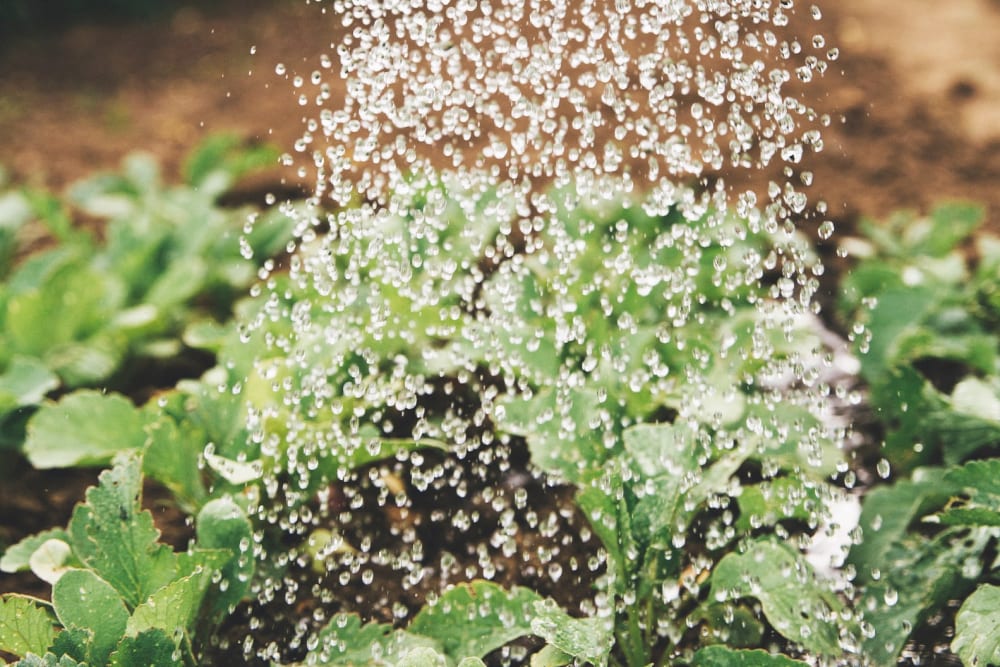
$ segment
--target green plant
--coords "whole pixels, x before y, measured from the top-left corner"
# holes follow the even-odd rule
[[[866,331],[858,336],[862,377],[869,383],[871,405],[886,428],[884,454],[898,474],[926,464],[957,464],[1000,443],[1000,385],[997,381],[1000,359],[996,324],[1000,319],[996,296],[1000,267],[1000,241],[986,232],[978,233],[974,247],[961,247],[984,220],[982,208],[956,203],[939,206],[926,218],[901,213],[883,225],[869,224],[863,228],[871,241],[857,241],[861,261],[844,280],[842,306],[845,319],[864,325]]]
[[[415,377],[443,376],[484,396],[497,377],[507,389],[493,391],[484,422],[494,432],[483,443],[523,439],[538,470],[579,487],[577,499],[602,545],[607,570],[599,585],[600,615],[577,620],[537,595],[521,607],[522,620],[503,624],[512,634],[541,636],[549,645],[536,659],[550,665],[581,662],[639,665],[680,660],[698,664],[793,664],[791,657],[760,653],[768,630],[783,636],[788,650],[835,658],[857,649],[858,640],[843,601],[816,576],[800,549],[824,519],[841,457],[833,437],[808,407],[809,392],[780,389],[760,380],[791,368],[806,368],[821,345],[806,322],[778,328],[767,320],[782,317],[765,306],[783,287],[757,291],[753,266],[772,240],[746,233],[712,244],[713,228],[738,225],[677,210],[658,217],[617,201],[588,206],[568,190],[552,194],[559,224],[544,224],[531,237],[532,253],[504,252],[505,209],[487,193],[476,211],[491,211],[492,222],[450,210],[442,186],[426,184],[418,193],[432,210],[439,253],[429,253],[429,263],[410,270],[423,242],[412,220],[390,216],[378,220],[380,236],[337,246],[334,257],[339,273],[325,287],[334,303],[298,345],[329,327],[349,339],[342,347],[358,357],[332,355],[334,370],[355,361],[364,371],[344,379],[325,377],[331,403],[345,400],[350,381],[379,388],[364,395],[405,404],[386,382],[398,363]],[[339,664],[363,659],[331,648],[382,637],[392,662],[425,633],[438,608],[454,612],[456,598],[487,584],[459,587],[421,611],[402,635],[340,616],[321,632],[309,664]],[[423,432],[448,443],[456,439],[428,414],[419,422]],[[481,658],[499,644],[444,652],[446,659]],[[351,265],[378,241],[380,263],[357,270]],[[502,257],[484,271],[478,253],[488,252],[495,237]],[[385,409],[368,401],[349,413],[365,420]],[[275,428],[307,410],[294,404],[279,415]],[[784,251],[806,263],[810,256],[792,239]],[[492,594],[504,600],[532,596],[517,590]],[[319,358],[330,364],[329,348],[311,347]],[[764,561],[777,566],[755,576],[755,564]],[[302,264],[321,250],[306,247]],[[354,242],[353,226],[341,234]],[[319,365],[306,352],[306,367]],[[472,611],[457,614],[479,621]],[[383,659],[364,650],[368,660]]]
[[[221,208],[216,201],[241,174],[274,160],[270,149],[242,149],[233,138],[218,137],[209,140],[188,160],[185,185],[166,188],[161,184],[156,165],[149,157],[138,155],[127,158],[121,175],[103,175],[74,185],[68,203],[39,191],[8,191],[0,201],[0,255],[13,256],[16,238],[14,232],[34,217],[43,221],[57,245],[22,260],[0,286],[0,443],[18,447],[24,436],[24,424],[47,393],[87,387],[133,392],[144,389],[141,374],[131,375],[139,360],[166,360],[178,357],[184,349],[179,335],[185,326],[196,320],[229,318],[232,303],[255,279],[254,266],[242,255],[254,252],[262,262],[281,248],[290,223],[281,213],[271,213],[240,244],[240,236],[250,210]],[[102,242],[73,224],[70,211],[106,220]]]
[[[864,539],[852,548],[848,563],[854,569],[866,626],[865,652],[879,665],[894,662],[910,637],[926,636],[931,619],[950,619],[947,609],[950,600],[964,600],[955,620],[955,636],[950,646],[966,664],[988,664],[998,659],[989,624],[1000,620],[1000,608],[993,604],[997,574],[992,554],[998,537],[997,448],[1000,444],[1000,339],[994,331],[997,320],[996,284],[1000,273],[1000,242],[981,230],[972,244],[969,237],[983,221],[982,210],[972,205],[950,204],[938,207],[926,218],[901,213],[885,224],[864,227],[869,240],[857,244],[863,259],[844,281],[844,310],[864,323],[868,332],[859,339],[861,374],[870,384],[870,401],[885,432],[877,473],[895,482],[890,486],[878,486],[866,492],[860,523]]]
[[[186,552],[176,553],[158,542],[151,513],[141,508],[141,457],[132,454],[120,459],[114,468],[101,474],[100,485],[87,491],[86,502],[78,504],[66,529],[49,530],[24,540],[5,552],[0,567],[9,572],[28,568],[53,586],[51,603],[25,596],[4,595],[0,604],[0,648],[22,658],[18,665],[48,664],[101,666],[197,664],[198,644],[247,591],[254,571],[251,526],[241,505],[227,496],[207,503],[196,516],[197,539]]]

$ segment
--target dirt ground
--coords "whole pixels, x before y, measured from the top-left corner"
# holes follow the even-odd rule
[[[208,133],[225,130],[288,148],[301,132],[305,112],[286,77],[275,74],[275,63],[306,74],[316,68],[320,53],[335,55],[329,16],[323,16],[321,2],[252,0],[215,4],[210,12],[186,6],[166,22],[76,26],[58,34],[20,38],[0,47],[0,162],[19,179],[60,187],[97,169],[113,169],[127,152],[140,149],[160,155],[170,175],[193,145]],[[820,3],[827,43],[840,46],[842,57],[814,89],[836,120],[825,136],[826,149],[810,165],[817,176],[810,197],[827,201],[834,221],[848,226],[860,216],[880,217],[899,207],[924,209],[943,198],[970,198],[987,204],[993,229],[1000,229],[1000,39],[1000,3],[996,0],[830,0]]]

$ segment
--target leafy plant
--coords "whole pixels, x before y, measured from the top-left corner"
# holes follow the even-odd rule
[[[848,563],[855,568],[867,627],[865,650],[878,665],[896,661],[908,639],[927,634],[926,626],[933,618],[949,622],[948,601],[964,600],[956,618],[952,649],[968,664],[988,664],[996,660],[987,624],[1000,622],[997,608],[989,608],[996,572],[992,557],[998,535],[997,448],[1000,443],[1000,338],[996,333],[997,314],[995,297],[1000,259],[996,237],[981,231],[970,241],[983,219],[981,208],[947,203],[923,218],[900,214],[883,225],[867,225],[868,240],[858,244],[864,258],[844,281],[844,309],[866,325],[868,332],[859,339],[861,373],[870,385],[870,400],[885,431],[880,475],[896,479],[892,486],[878,486],[866,492],[860,523],[864,539],[852,548]]]
[[[857,318],[868,330],[858,339],[862,375],[870,384],[870,401],[886,428],[884,452],[900,473],[922,465],[957,464],[1000,444],[1000,385],[996,382],[1000,361],[1000,339],[995,332],[999,313],[994,302],[1000,267],[1000,243],[988,233],[978,233],[975,244],[976,263],[971,262],[972,250],[961,247],[984,220],[980,207],[955,203],[940,206],[924,219],[902,213],[883,225],[868,224],[864,229],[871,240],[855,243],[864,257],[844,280],[842,308],[846,318]]]
[[[197,664],[198,645],[208,632],[247,592],[255,565],[250,550],[251,526],[242,507],[229,497],[208,502],[197,515],[197,540],[186,552],[176,553],[158,542],[152,515],[141,507],[141,458],[129,454],[100,476],[100,485],[87,491],[86,502],[78,504],[66,529],[51,530],[25,539],[5,553],[0,565],[7,572],[29,569],[53,586],[51,603],[23,596],[5,595],[0,610],[0,648],[22,658],[18,665],[50,664],[67,665],[160,665]]]
[[[138,154],[127,159],[122,174],[101,176],[73,185],[68,203],[40,191],[7,192],[0,201],[0,254],[13,255],[13,230],[38,217],[56,238],[58,244],[23,260],[0,286],[0,422],[4,445],[19,445],[25,422],[46,393],[98,385],[127,391],[141,389],[128,370],[139,359],[169,359],[182,353],[181,330],[191,322],[208,318],[226,319],[233,303],[255,279],[254,266],[242,256],[253,252],[266,259],[281,248],[290,223],[286,216],[271,213],[245,240],[242,252],[239,238],[250,212],[246,209],[221,209],[217,199],[244,172],[274,160],[270,149],[242,150],[229,138],[210,139],[190,160],[184,186],[163,187],[154,161]],[[102,242],[71,223],[71,210],[107,221]]]
[[[709,665],[728,658],[735,664],[794,664],[792,658],[755,652],[769,630],[784,636],[787,646],[834,659],[858,647],[842,601],[822,584],[790,536],[804,536],[826,518],[826,504],[837,492],[828,480],[838,472],[838,447],[806,404],[755,380],[807,360],[822,345],[806,323],[780,329],[765,322],[766,312],[739,301],[754,294],[744,263],[768,247],[765,237],[750,235],[710,244],[712,216],[691,218],[679,211],[657,217],[618,202],[589,207],[567,191],[552,196],[566,205],[552,212],[560,221],[531,237],[534,251],[500,262],[479,276],[482,260],[468,253],[490,249],[491,227],[436,211],[438,252],[422,267],[411,260],[420,239],[406,239],[407,220],[379,219],[384,239],[378,265],[352,273],[351,263],[366,255],[367,240],[337,248],[339,274],[326,286],[336,306],[308,311],[318,333],[328,327],[352,342],[342,344],[360,357],[353,383],[376,385],[395,363],[417,376],[465,376],[461,382],[482,393],[492,376],[504,382],[488,413],[500,443],[522,437],[538,470],[578,486],[578,503],[601,542],[608,572],[599,582],[602,615],[577,620],[540,597],[503,625],[513,634],[542,636],[549,646],[534,658],[546,665],[582,662],[639,665],[679,658]],[[384,651],[411,649],[414,636],[425,637],[438,608],[455,610],[462,586],[419,613],[403,635],[339,618],[319,634],[321,647],[309,655],[313,664],[381,660],[364,649],[361,655],[331,652],[330,646],[367,646],[377,633]],[[340,357],[339,337],[330,363],[330,346],[306,348],[306,366],[341,368],[358,357]],[[484,656],[487,651],[430,646],[450,662]],[[349,382],[326,376],[327,401],[345,401]],[[381,413],[378,403],[351,403],[355,417]],[[454,434],[437,429],[427,415],[420,428],[447,443]],[[505,211],[487,195],[485,205],[503,230]],[[468,283],[468,299],[449,310],[456,286]],[[394,261],[408,268],[406,282],[395,281]],[[370,322],[382,297],[390,315]],[[397,394],[371,390],[364,394],[404,402]],[[442,301],[429,304],[414,295],[442,294]],[[757,578],[755,562],[777,565]],[[589,644],[559,643],[565,637],[589,638]],[[549,237],[547,229],[567,230],[568,238]],[[440,312],[454,313],[446,324],[424,324],[441,320]],[[341,235],[352,240],[360,233],[352,227]],[[429,351],[419,356],[406,352],[415,346]],[[438,333],[433,341],[420,338],[427,330]],[[723,643],[727,649],[694,648]],[[278,430],[289,413],[279,411]],[[461,610],[448,632],[465,617]]]

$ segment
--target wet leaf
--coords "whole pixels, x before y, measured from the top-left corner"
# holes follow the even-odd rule
[[[101,665],[106,663],[108,656],[124,635],[129,613],[119,593],[106,581],[89,570],[74,569],[66,572],[55,584],[52,592],[53,606],[61,624],[70,629],[79,628],[91,631],[93,637],[86,647],[88,662]]]
[[[982,585],[964,601],[956,616],[955,625],[955,636],[950,647],[962,660],[967,665],[977,665],[1000,664],[1000,586]]]
[[[255,568],[255,561],[251,550],[253,541],[252,526],[244,511],[229,496],[208,502],[199,513],[196,521],[197,543],[200,548],[224,550],[227,555],[227,561],[221,568],[222,579],[226,582],[224,589],[219,588],[211,594],[212,613],[221,615],[226,613],[230,607],[238,603],[249,589]]]
[[[781,521],[791,519],[807,522],[822,504],[817,488],[806,480],[793,477],[778,478],[755,485],[743,486],[737,501],[740,509],[740,515],[736,523],[737,530],[746,533],[762,526],[772,526]]]
[[[890,548],[905,535],[911,523],[924,514],[943,504],[952,493],[952,487],[942,484],[943,470],[936,468],[925,468],[915,472],[912,479],[904,479],[891,486],[879,486],[869,491],[863,504],[859,524],[863,532],[863,540],[852,547],[848,559],[857,569],[858,583],[871,581],[871,568],[881,568],[886,561],[886,555]]]
[[[783,636],[815,653],[830,656],[840,655],[839,635],[840,631],[836,613],[840,606],[835,597],[826,592],[817,581],[812,569],[801,555],[785,545],[766,542],[754,542],[743,554],[731,553],[722,558],[712,573],[709,599],[734,601],[741,598],[754,598],[759,601],[764,614],[771,626]]]
[[[42,655],[49,649],[56,634],[50,612],[40,605],[41,601],[18,595],[3,595],[0,599],[0,650],[23,658],[29,653]]]
[[[185,511],[193,512],[205,501],[206,493],[202,480],[202,471],[199,467],[199,458],[204,448],[204,443],[190,433],[183,432],[172,418],[165,416],[152,418],[146,425],[147,443],[143,457],[143,472],[168,488]]]
[[[561,653],[588,664],[599,665],[607,664],[608,658],[614,642],[612,631],[612,623],[607,620],[598,618],[589,618],[577,619],[570,616],[550,598],[533,604],[533,617],[530,622],[532,633],[546,640],[549,645],[558,649]]]
[[[442,649],[440,643],[428,637],[421,637],[402,630],[394,630],[389,624],[369,623],[363,625],[357,614],[337,614],[330,621],[317,635],[317,648],[311,651],[305,664],[314,665],[342,666],[365,665],[382,660],[389,660],[417,648],[427,648],[438,652]]]
[[[192,574],[175,580],[156,591],[134,609],[132,615],[128,617],[124,633],[130,637],[136,637],[147,630],[160,629],[172,637],[178,638],[190,635],[194,628],[193,624],[199,610],[212,575],[212,569],[200,568]]]
[[[864,612],[864,620],[874,628],[875,635],[864,640],[865,653],[874,664],[894,664],[911,633],[927,618],[938,611],[949,599],[962,599],[972,587],[982,568],[979,558],[992,537],[984,529],[971,533],[953,529],[939,534],[930,540],[918,535],[912,535],[896,543],[886,551],[881,562],[873,565],[880,569],[880,579],[864,587],[859,605]]]
[[[446,655],[456,660],[465,657],[481,657],[515,639],[532,634],[532,621],[535,603],[543,598],[531,590],[519,587],[508,591],[496,584],[484,581],[477,581],[467,584],[460,584],[443,594],[435,603],[424,608],[416,616],[408,628],[408,632],[431,638],[439,643]]]
[[[803,667],[808,664],[788,657],[784,655],[769,653],[763,650],[735,650],[719,645],[702,648],[696,652],[693,659],[692,667]]]

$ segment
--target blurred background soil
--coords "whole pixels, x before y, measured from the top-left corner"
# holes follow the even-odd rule
[[[186,4],[153,19],[91,21],[78,17],[69,25],[0,33],[0,163],[19,181],[59,188],[96,170],[116,168],[124,154],[142,149],[160,157],[170,178],[191,148],[210,132],[230,131],[289,151],[313,105],[300,106],[290,77],[317,69],[320,53],[336,58],[335,19],[325,3],[299,0],[219,0],[206,4]],[[840,47],[841,57],[813,87],[819,109],[831,112],[834,122],[825,135],[825,150],[806,165],[816,174],[811,199],[827,201],[831,217],[847,230],[861,216],[880,217],[898,208],[926,209],[941,198],[969,198],[987,204],[992,229],[1000,229],[1000,28],[999,0],[817,0],[825,15],[819,29],[830,44]],[[292,175],[275,170],[263,185],[280,188],[279,180]],[[283,77],[274,72],[279,61],[288,67]],[[811,3],[799,2],[799,11],[805,11]]]

